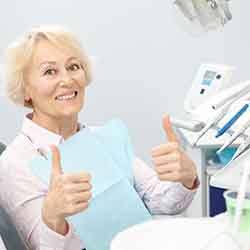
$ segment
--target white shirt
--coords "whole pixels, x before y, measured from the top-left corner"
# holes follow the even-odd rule
[[[35,124],[27,115],[24,119],[21,132],[7,148],[2,155],[0,159],[0,201],[13,221],[21,237],[29,249],[39,250],[80,250],[84,248],[84,244],[80,238],[75,234],[73,226],[69,225],[69,231],[66,236],[61,235],[51,230],[42,220],[41,215],[41,211],[43,200],[48,191],[48,187],[32,174],[29,168],[29,162],[41,152],[45,152],[51,144],[58,145],[64,141],[63,137]],[[148,209],[153,214],[176,214],[182,212],[192,201],[195,191],[188,190],[181,183],[163,182],[159,180],[154,170],[146,165],[142,160],[136,158],[133,165],[134,181],[134,187]]]

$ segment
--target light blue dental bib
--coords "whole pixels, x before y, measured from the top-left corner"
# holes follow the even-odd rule
[[[132,163],[134,156],[127,129],[120,120],[114,119],[99,128],[92,131],[88,129],[83,129],[59,146],[61,154],[61,162],[64,173],[76,173],[84,170],[90,173],[92,177],[91,181],[92,185],[92,197],[88,209],[83,212],[70,217],[69,220],[74,226],[76,232],[83,241],[87,250],[109,250],[110,243],[113,237],[119,232],[131,226],[145,221],[151,219],[151,216],[133,187]],[[48,155],[48,161],[42,157],[38,157],[31,162],[31,169],[34,175],[35,175],[48,185],[51,171],[51,155]]]

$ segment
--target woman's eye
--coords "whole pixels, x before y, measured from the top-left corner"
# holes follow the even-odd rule
[[[75,63],[71,65],[70,64],[69,69],[72,71],[76,71],[80,69],[80,65]]]
[[[55,75],[56,74],[56,70],[54,69],[49,69],[45,71],[44,75]]]

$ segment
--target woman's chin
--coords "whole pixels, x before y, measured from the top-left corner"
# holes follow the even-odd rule
[[[73,105],[62,105],[59,107],[57,107],[57,111],[58,111],[57,113],[61,115],[59,116],[72,116],[80,112],[83,106],[83,103],[82,103],[78,102],[80,103],[76,103]]]
[[[59,111],[58,113],[58,117],[62,117],[60,118],[66,117],[64,118],[68,117],[71,117],[76,115],[81,111],[81,107],[73,107],[75,108],[71,107],[73,108],[64,108],[64,109]]]

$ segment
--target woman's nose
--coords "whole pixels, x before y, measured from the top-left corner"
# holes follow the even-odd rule
[[[63,70],[61,73],[60,84],[61,86],[70,85],[72,84],[73,80],[70,74],[67,70]]]

